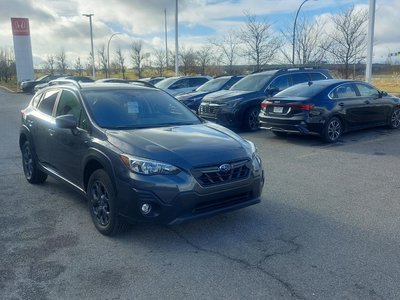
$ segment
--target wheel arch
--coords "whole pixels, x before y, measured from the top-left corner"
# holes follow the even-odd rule
[[[97,150],[93,150],[93,151],[86,159],[84,164],[83,173],[83,185],[84,191],[87,191],[88,184],[90,177],[95,171],[99,169],[103,169],[109,176],[113,186],[116,192],[115,173],[110,159],[103,153]]]

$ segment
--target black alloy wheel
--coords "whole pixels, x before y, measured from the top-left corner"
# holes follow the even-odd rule
[[[256,107],[251,107],[253,108],[248,109],[246,113],[245,112],[244,122],[244,126],[247,130],[251,131],[255,131],[259,130],[260,125],[259,122],[259,117],[260,109]]]
[[[395,107],[393,111],[391,117],[390,124],[390,128],[395,129],[399,128],[400,126],[400,109],[399,107]]]
[[[342,122],[336,117],[332,117],[327,123],[324,130],[322,137],[325,142],[332,143],[337,142],[340,137],[341,137],[343,130],[342,126]]]
[[[25,177],[28,182],[32,184],[36,184],[43,183],[47,178],[47,174],[38,169],[37,164],[34,153],[30,145],[29,141],[26,141],[23,145],[21,151],[22,149],[22,161],[24,173]]]
[[[115,192],[109,176],[103,169],[97,169],[90,177],[88,185],[87,194],[90,213],[94,224],[99,232],[107,236],[111,236],[120,232],[125,225],[120,219],[118,215],[117,209]]]

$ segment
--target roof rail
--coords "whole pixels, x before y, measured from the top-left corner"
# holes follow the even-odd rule
[[[79,82],[74,80],[68,79],[56,79],[54,80],[49,82],[49,86],[65,84],[72,84],[79,88],[80,89],[82,89],[82,87]]]

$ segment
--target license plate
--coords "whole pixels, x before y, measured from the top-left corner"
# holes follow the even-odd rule
[[[279,107],[275,106],[277,107],[273,107],[273,112],[276,113],[283,113],[283,107]]]

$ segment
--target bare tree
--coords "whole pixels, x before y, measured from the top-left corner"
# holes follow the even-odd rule
[[[60,53],[56,56],[57,61],[57,65],[59,70],[61,74],[65,74],[68,67],[66,59],[66,55],[64,49],[62,49]]]
[[[108,71],[108,62],[106,53],[104,44],[103,46],[102,44],[98,50],[97,49],[98,55],[98,60],[100,65],[100,69],[103,70],[104,73],[106,78],[110,77],[109,76]]]
[[[180,52],[179,54],[182,64],[184,75],[188,75],[192,72],[195,72],[196,62],[196,55],[193,49],[191,48],[187,48],[183,46],[180,50]]]
[[[3,81],[8,82],[11,78],[11,77],[16,75],[16,68],[15,59],[13,53],[10,49],[6,49],[0,48],[0,81]]]
[[[80,57],[78,57],[75,62],[75,69],[79,76],[82,76],[83,70],[83,65],[82,65]]]
[[[123,79],[126,79],[126,74],[125,76],[126,71],[125,62],[125,57],[123,55],[120,47],[119,46],[116,50],[117,61],[117,65],[119,69],[122,73],[123,77]]]
[[[143,44],[141,40],[140,41],[136,41],[132,43],[131,50],[131,56],[133,65],[137,72],[138,77],[140,78],[142,77],[143,67],[143,62],[145,58],[145,56],[143,52]]]
[[[317,64],[326,59],[326,52],[323,46],[326,44],[326,39],[324,35],[325,29],[325,24],[317,21],[309,22],[303,19],[298,23],[297,32],[297,38],[295,51],[300,64]]]
[[[199,66],[200,66],[202,75],[206,75],[206,67],[210,66],[212,61],[214,57],[212,50],[212,47],[209,45],[203,45],[196,53],[196,58]]]
[[[256,67],[256,71],[261,70],[263,66],[273,60],[276,54],[282,43],[272,30],[272,25],[265,20],[258,21],[255,15],[245,13],[247,20],[245,25],[241,29],[239,37],[244,44],[245,49],[244,51],[244,55],[254,62]]]
[[[230,31],[220,39],[211,41],[211,43],[217,47],[220,50],[221,54],[222,61],[227,65],[228,65],[228,74],[234,74],[234,69],[233,67],[236,62],[238,58],[238,51],[240,47],[240,40],[238,39],[238,35],[234,31]]]
[[[47,58],[45,64],[45,68],[46,72],[51,73],[49,74],[54,74],[55,59],[53,55],[47,55]]]
[[[355,11],[354,6],[349,9],[338,14],[332,16],[332,20],[335,26],[334,31],[328,35],[331,42],[322,47],[331,55],[335,62],[340,63],[344,65],[344,77],[349,79],[350,69],[350,65],[360,60],[364,56],[367,45],[366,40],[366,34],[367,30],[366,28],[368,17],[368,11],[365,9]]]
[[[163,50],[158,49],[154,51],[154,55],[155,59],[154,63],[159,75],[162,76],[163,76],[164,71],[166,68],[166,58],[165,51]]]

